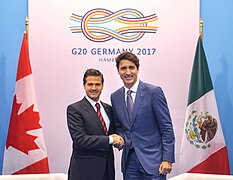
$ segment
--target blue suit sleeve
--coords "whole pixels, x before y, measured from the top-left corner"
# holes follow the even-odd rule
[[[159,87],[157,87],[154,92],[152,98],[153,96],[152,104],[153,102],[153,110],[156,116],[160,130],[161,135],[162,139],[163,148],[162,153],[163,161],[168,161],[172,163],[176,162],[175,161],[174,154],[174,148],[175,140],[172,122],[170,115],[170,114],[165,96],[161,88]]]

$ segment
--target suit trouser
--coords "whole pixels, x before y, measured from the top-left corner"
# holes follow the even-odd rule
[[[123,175],[124,180],[165,180],[166,178],[166,176],[157,174],[155,169],[155,174],[148,174],[144,169],[139,161],[135,151],[134,149],[133,149],[129,151],[129,154],[127,160],[126,167],[126,171]]]

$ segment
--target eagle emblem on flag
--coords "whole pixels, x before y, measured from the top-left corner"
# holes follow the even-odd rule
[[[207,112],[198,114],[197,111],[194,110],[188,115],[187,120],[185,126],[185,132],[187,140],[189,141],[191,145],[193,145],[197,148],[205,149],[211,147],[210,141],[215,137],[217,130],[218,127],[217,120],[213,117]]]

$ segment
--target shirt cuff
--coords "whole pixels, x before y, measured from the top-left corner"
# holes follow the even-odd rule
[[[109,137],[109,144],[113,144],[113,138],[110,134]]]

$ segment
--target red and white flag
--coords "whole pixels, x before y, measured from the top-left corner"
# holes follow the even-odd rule
[[[49,173],[48,161],[46,148],[43,135],[42,127],[40,123],[40,118],[37,105],[36,98],[32,73],[29,56],[27,39],[26,38],[26,34],[24,33],[18,64],[15,91],[12,110],[11,117],[9,125],[8,134],[4,156],[3,169],[3,174],[28,174]]]
[[[199,37],[194,61],[193,66],[189,90],[188,104],[186,114],[183,137],[181,148],[179,167],[180,173],[188,172],[191,173],[218,174],[230,174],[230,171],[228,159],[228,154],[222,130],[221,123],[218,112],[215,96],[214,89],[212,83],[211,77],[209,71],[207,62],[202,43],[201,37]]]

